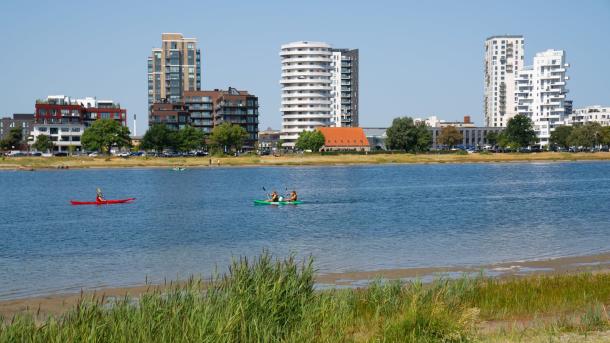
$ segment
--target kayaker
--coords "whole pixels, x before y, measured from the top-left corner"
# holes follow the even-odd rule
[[[279,202],[280,200],[279,194],[274,190],[269,196],[268,202]]]
[[[101,202],[105,201],[104,196],[103,198],[103,194],[100,188],[97,188],[96,191],[96,202]]]
[[[290,198],[287,200],[291,202],[298,201],[298,196],[296,192],[296,191],[293,190],[290,194]]]

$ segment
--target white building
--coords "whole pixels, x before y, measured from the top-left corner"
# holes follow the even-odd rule
[[[519,114],[526,115],[532,119],[534,129],[541,145],[548,145],[550,136],[555,127],[563,124],[566,118],[565,102],[567,93],[566,84],[566,69],[569,65],[565,63],[565,51],[549,49],[543,52],[537,53],[534,58],[534,64],[519,71],[516,82],[518,102],[517,106]]]
[[[593,106],[586,106],[588,107],[574,109],[572,113],[568,115],[565,121],[565,125],[583,125],[589,123],[598,123],[604,126],[610,126],[610,106],[603,107],[599,105],[595,105]]]
[[[120,108],[120,105],[111,100],[98,100],[92,97],[87,97],[83,99],[75,99],[62,95],[48,96],[46,100],[37,100],[35,117],[30,144],[34,143],[39,135],[47,135],[53,143],[55,150],[65,152],[73,149],[77,151],[81,150],[81,137],[87,127],[91,125],[96,119],[114,119],[118,121],[123,125],[126,125],[126,111]]]
[[[331,68],[331,116],[332,125],[336,127],[359,127],[358,93],[359,83],[359,53],[358,49],[332,49]]]
[[[506,35],[502,36],[493,36],[488,38],[485,42],[485,65],[484,75],[485,79],[484,98],[485,127],[506,127],[508,120],[517,114],[517,103],[515,93],[515,82],[517,74],[523,66],[524,54],[524,38],[520,35]]]
[[[312,131],[317,127],[331,125],[331,103],[330,99],[331,83],[331,49],[328,44],[321,42],[300,41],[282,45],[280,54],[282,63],[282,71],[280,83],[282,87],[281,109],[283,120],[280,139],[284,141],[284,147],[293,148],[300,133],[304,131]]]

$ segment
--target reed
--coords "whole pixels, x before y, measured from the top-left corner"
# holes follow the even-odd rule
[[[314,287],[314,266],[311,258],[300,262],[291,257],[280,261],[265,252],[256,259],[241,258],[233,261],[226,274],[214,276],[205,281],[192,279],[160,291],[155,289],[136,298],[106,299],[102,297],[81,300],[76,307],[63,315],[38,322],[30,315],[19,315],[8,321],[0,321],[0,342],[345,342],[365,342],[369,341],[392,342],[467,342],[479,340],[482,336],[478,329],[482,321],[553,313],[582,312],[579,328],[583,331],[609,329],[606,307],[610,299],[610,280],[607,274],[587,274],[567,276],[544,276],[501,280],[482,278],[451,280],[438,279],[431,284],[376,280],[368,288],[316,291]],[[564,328],[554,324],[553,333]]]

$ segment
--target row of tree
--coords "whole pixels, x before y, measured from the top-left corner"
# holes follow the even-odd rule
[[[177,131],[169,128],[163,124],[158,124],[154,125],[147,131],[142,140],[141,148],[145,150],[154,150],[158,152],[169,150],[184,152],[199,150],[207,146],[208,144],[220,151],[228,153],[232,151],[239,151],[243,145],[248,136],[247,132],[243,127],[225,122],[214,127],[208,138],[203,132],[191,126],[187,126]]]
[[[553,146],[559,147],[567,149],[570,147],[578,147],[593,148],[601,145],[610,146],[610,127],[603,127],[598,123],[586,123],[588,124],[577,126],[559,126],[551,133],[550,142]]]
[[[423,122],[417,122],[408,116],[394,119],[391,126],[386,132],[387,137],[386,146],[391,150],[400,150],[415,153],[428,151],[432,144],[432,135],[427,125]],[[517,115],[509,120],[506,128],[503,132],[498,134],[494,132],[488,134],[486,137],[490,145],[498,145],[504,147],[518,148],[533,145],[536,141],[536,135],[533,129],[532,121],[527,117],[522,115]],[[448,147],[452,147],[460,143],[463,138],[458,129],[452,126],[442,128],[437,139],[438,143]]]

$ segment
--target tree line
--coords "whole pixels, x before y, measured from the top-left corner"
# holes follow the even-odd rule
[[[240,126],[226,122],[214,127],[210,135],[206,135],[200,130],[191,126],[186,126],[177,131],[169,128],[163,124],[156,124],[149,128],[142,140],[141,148],[145,150],[153,150],[159,152],[166,150],[170,150],[184,152],[199,150],[210,146],[220,152],[228,153],[240,151],[248,136],[247,130]]]

